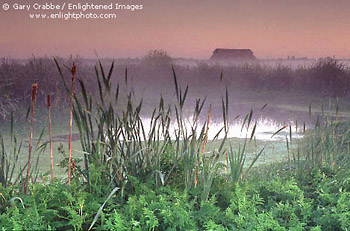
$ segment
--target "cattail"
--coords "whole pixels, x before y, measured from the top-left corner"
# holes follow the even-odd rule
[[[31,155],[32,149],[33,127],[34,109],[36,96],[37,91],[37,87],[38,87],[37,83],[34,83],[32,86],[32,94],[31,111],[31,116],[30,133],[29,142],[28,155],[27,168],[26,183],[24,186],[24,193],[26,193],[27,188],[29,185],[30,166]]]
[[[73,62],[73,65],[71,71],[72,76],[72,80],[75,78],[76,68],[75,62]]]
[[[34,102],[36,98],[37,88],[38,87],[37,83],[34,83],[32,86],[32,102]]]
[[[74,83],[76,71],[76,66],[74,61],[73,64],[71,71],[72,76],[71,81],[71,93],[70,98],[71,96],[70,114],[70,130],[68,140],[68,146],[69,151],[68,162],[68,183],[70,186],[71,182],[71,149],[72,135],[73,109],[74,91]]]
[[[49,95],[47,95],[48,112],[49,126],[49,132],[50,148],[50,160],[51,166],[50,164],[51,170],[51,181],[54,177],[53,170],[53,154],[52,137],[52,131],[51,114],[51,96]]]
[[[75,175],[76,166],[74,158],[72,161],[72,164],[73,176]]]

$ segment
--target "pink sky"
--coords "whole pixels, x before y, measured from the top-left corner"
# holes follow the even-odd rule
[[[16,11],[12,9],[5,11],[0,7],[0,56],[22,57],[49,55],[58,55],[62,56],[79,55],[86,57],[95,57],[95,49],[100,57],[132,57],[141,56],[151,49],[165,49],[172,57],[200,58],[207,59],[215,48],[251,48],[258,58],[285,57],[289,55],[315,57],[334,55],[339,58],[350,58],[350,0],[344,0],[200,0],[120,0],[119,4],[143,4],[143,10],[138,12],[125,12],[117,11],[117,19],[111,19],[99,20],[95,19],[75,20],[30,20],[28,14],[33,12]],[[12,4],[16,2],[20,3],[49,2],[40,0],[34,1],[0,0],[1,7],[4,3]],[[116,2],[112,0],[89,0],[96,4]],[[57,0],[52,2],[59,4],[72,2],[76,4],[77,0]]]

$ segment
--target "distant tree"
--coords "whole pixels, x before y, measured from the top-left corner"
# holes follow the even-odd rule
[[[161,50],[150,50],[142,59],[142,63],[146,65],[156,66],[171,65],[172,61],[172,59],[165,50],[159,49]]]

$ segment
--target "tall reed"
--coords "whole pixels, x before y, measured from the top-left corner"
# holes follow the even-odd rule
[[[0,182],[4,188],[8,186],[12,183],[16,183],[20,180],[21,176],[27,165],[23,167],[19,167],[19,173],[15,179],[15,182],[12,182],[13,177],[14,179],[15,170],[17,167],[19,155],[22,147],[22,142],[18,143],[17,138],[13,130],[14,124],[13,112],[11,112],[11,143],[13,152],[11,157],[11,151],[8,151],[5,146],[4,140],[1,134],[0,135]]]
[[[52,137],[52,129],[51,112],[51,95],[47,95],[48,114],[49,124],[49,135],[50,151],[50,163],[51,175],[51,179],[55,178],[54,177],[53,168],[53,154]]]
[[[69,128],[68,147],[69,154],[68,159],[68,184],[71,185],[71,151],[72,133],[73,114],[74,95],[74,83],[76,71],[76,66],[74,61],[72,66],[71,73],[71,85],[70,104],[70,121]]]
[[[302,165],[301,170],[307,168],[311,169],[319,167],[326,167],[334,170],[340,167],[343,167],[349,164],[350,159],[348,154],[350,149],[350,146],[348,141],[350,137],[350,126],[348,121],[343,121],[338,119],[338,106],[336,101],[336,112],[332,114],[329,110],[326,114],[321,104],[321,115],[317,117],[314,127],[312,131],[305,132],[305,137],[302,144],[301,149],[303,155],[301,160],[298,160],[298,165]]]
[[[30,167],[30,163],[32,151],[32,144],[33,130],[34,114],[35,102],[37,90],[38,85],[36,84],[38,83],[34,83],[32,86],[32,90],[31,107],[31,115],[30,132],[29,143],[28,154],[27,169],[26,182],[24,186],[24,193],[26,193],[26,191],[29,185]]]

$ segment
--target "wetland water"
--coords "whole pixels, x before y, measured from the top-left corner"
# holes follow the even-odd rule
[[[318,117],[322,119],[322,114],[327,114],[334,118],[338,115],[339,119],[349,118],[349,114],[347,110],[340,110],[336,116],[334,104],[322,112],[319,106],[313,106],[311,114],[308,103],[313,101],[315,105],[320,105],[320,99],[309,99],[302,96],[297,96],[293,99],[288,98],[287,96],[279,97],[252,94],[248,92],[244,94],[231,91],[229,95],[228,139],[225,148],[232,148],[237,151],[244,143],[246,138],[248,140],[246,149],[247,159],[247,164],[262,148],[266,148],[256,164],[272,163],[271,162],[286,160],[291,149],[296,148],[304,133],[304,123],[306,130],[314,127]],[[211,113],[208,134],[208,142],[205,152],[209,153],[219,146],[221,140],[211,141],[218,132],[223,128],[222,109],[221,97],[216,93],[208,97],[199,119],[198,126],[196,132],[199,133],[207,118],[210,104],[211,106]],[[65,110],[57,113],[53,122],[53,139],[54,161],[56,166],[64,157],[57,149],[62,146],[61,150],[68,154],[67,136],[68,132],[68,118],[69,113]],[[144,101],[144,105],[141,112],[141,116],[146,135],[149,131],[151,126],[151,121],[150,116],[153,108],[157,107],[159,96],[159,92],[155,93],[146,90],[143,94]],[[204,96],[199,90],[193,89],[195,94],[189,95],[184,110],[184,125],[186,130],[191,131],[193,108],[195,98]],[[34,146],[35,145],[42,129],[45,129],[42,141],[44,142],[48,141],[47,124],[47,119],[45,113],[36,112],[35,117]],[[17,129],[19,133],[18,140],[23,140],[23,144],[19,161],[23,167],[27,159],[28,149],[28,124],[23,122],[22,123],[26,125],[21,126]],[[83,154],[80,144],[80,136],[76,127],[74,127],[73,132],[72,155],[76,158],[82,158]],[[49,171],[49,147],[40,155],[39,165],[43,172]],[[1,132],[5,138],[5,145],[11,148],[10,133],[9,125],[5,130],[6,124],[3,124]],[[167,89],[168,94],[163,96],[167,99],[170,105],[174,104],[173,85]],[[178,129],[176,119],[172,117],[169,129],[172,134]],[[247,128],[247,120],[242,129],[244,118],[253,110],[252,118],[249,128]],[[54,167],[58,175],[65,174],[65,169]],[[253,141],[249,141],[255,124],[256,124]],[[218,138],[221,139],[225,136],[222,131]],[[19,123],[23,119],[17,119],[15,126]],[[290,132],[292,132],[292,143],[290,143]],[[39,154],[35,152],[32,157],[35,158]],[[284,128],[278,134],[274,134],[282,128]],[[328,103],[328,98],[322,100]]]

